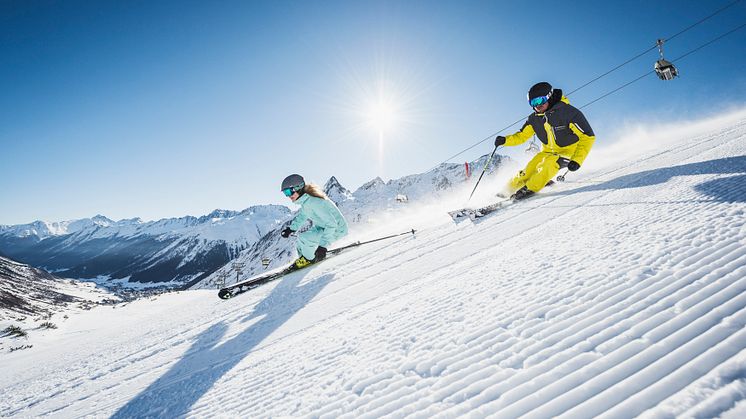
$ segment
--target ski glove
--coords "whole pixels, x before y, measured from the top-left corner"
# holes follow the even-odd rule
[[[315,259],[313,259],[317,262],[322,260],[326,257],[327,251],[328,250],[324,247],[318,246],[315,252]]]
[[[571,160],[567,165],[567,169],[574,172],[580,168],[580,164],[573,160]]]
[[[506,142],[506,138],[503,136],[497,136],[494,143],[496,147],[504,145]]]
[[[280,235],[284,238],[287,238],[295,231],[287,227],[281,231]]]

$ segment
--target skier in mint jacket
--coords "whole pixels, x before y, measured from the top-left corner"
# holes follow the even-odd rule
[[[286,238],[310,220],[312,224],[308,230],[299,233],[296,248],[299,256],[294,263],[298,269],[313,263],[323,260],[326,256],[328,246],[334,241],[348,234],[348,225],[340,211],[318,186],[313,184],[306,184],[302,176],[294,174],[285,178],[282,183],[281,190],[291,201],[302,206],[289,226],[281,231],[281,237]]]

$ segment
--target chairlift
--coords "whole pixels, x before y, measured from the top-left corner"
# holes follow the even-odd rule
[[[539,146],[536,142],[536,136],[534,136],[525,151],[525,153],[530,154],[535,154],[539,152],[540,151],[540,147]]]
[[[654,69],[658,77],[662,80],[671,80],[678,76],[678,71],[674,65],[670,62],[665,59],[663,55],[663,47],[664,39],[658,39],[657,44],[659,51],[660,55],[660,59],[654,64]]]

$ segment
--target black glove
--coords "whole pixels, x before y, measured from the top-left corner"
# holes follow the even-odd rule
[[[313,259],[317,262],[322,260],[326,257],[327,251],[328,250],[324,247],[318,246],[315,252],[315,259]]]
[[[559,166],[560,169],[565,168],[567,168],[569,163],[571,160],[567,158],[563,157],[559,157],[557,160],[557,162]]]
[[[283,238],[287,238],[295,231],[287,227],[280,232],[282,233],[280,233]]]
[[[573,160],[571,160],[567,165],[567,169],[574,172],[580,168],[580,164]]]
[[[503,136],[497,136],[494,143],[496,147],[504,145],[506,142],[506,138]]]

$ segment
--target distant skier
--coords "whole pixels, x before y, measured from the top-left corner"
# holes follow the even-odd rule
[[[528,101],[534,112],[526,121],[520,131],[506,137],[497,135],[494,146],[506,145],[511,146],[522,144],[535,134],[543,144],[542,150],[531,159],[524,169],[514,176],[507,186],[509,190],[504,195],[516,200],[528,198],[540,190],[563,168],[573,171],[578,170],[587,156],[595,140],[595,136],[591,127],[581,111],[569,104],[569,100],[563,96],[562,89],[553,89],[548,82],[540,82],[531,87],[528,93]]]
[[[299,229],[308,219],[313,223],[309,229],[299,234],[296,247],[299,256],[294,263],[298,269],[313,263],[323,260],[326,256],[328,246],[334,241],[346,235],[348,231],[348,225],[340,211],[332,201],[328,199],[320,187],[314,184],[306,184],[304,178],[297,174],[292,174],[283,180],[281,190],[291,201],[302,206],[290,226],[282,230],[281,237],[286,238]]]

